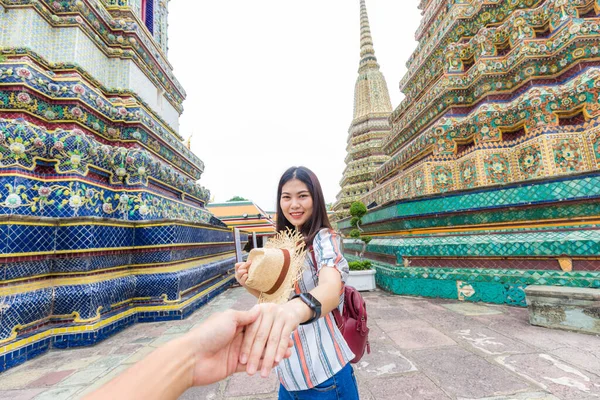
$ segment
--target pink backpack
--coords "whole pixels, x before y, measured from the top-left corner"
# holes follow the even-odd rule
[[[367,318],[366,303],[358,290],[351,286],[345,285],[344,290],[344,296],[343,313],[342,315],[337,307],[332,311],[338,328],[346,341],[351,350],[355,354],[355,358],[351,360],[351,363],[358,363],[366,351],[370,355],[370,344],[368,338],[369,329],[367,325]],[[313,260],[313,264],[317,269],[317,264],[312,245],[309,250]]]

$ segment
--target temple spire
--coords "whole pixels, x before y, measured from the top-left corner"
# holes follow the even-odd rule
[[[380,69],[375,55],[368,16],[366,7],[365,0],[360,0],[360,25],[361,29],[360,42],[360,54],[361,58],[359,66],[359,72],[360,72],[367,68]]]
[[[363,197],[374,187],[373,174],[380,166],[390,159],[382,150],[382,142],[389,134],[390,127],[389,119],[392,109],[387,84],[378,64],[375,56],[366,7],[365,0],[360,0],[360,50],[361,58],[354,93],[354,110],[352,123],[348,132],[346,165],[340,185],[341,189],[333,206],[337,219],[348,215],[352,202],[359,200]]]

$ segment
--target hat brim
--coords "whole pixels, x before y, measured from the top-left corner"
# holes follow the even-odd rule
[[[304,270],[306,255],[305,243],[300,232],[289,230],[285,232],[282,232],[269,240],[264,248],[270,248],[287,249],[290,254],[290,267],[283,282],[277,290],[270,294],[263,292],[259,295],[258,303],[271,303],[282,304],[288,301],[291,294],[294,290],[296,283],[300,278]]]

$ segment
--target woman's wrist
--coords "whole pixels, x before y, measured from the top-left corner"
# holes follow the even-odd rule
[[[313,312],[303,301],[297,298],[286,303],[290,308],[292,312],[295,316],[298,325],[304,322],[309,320],[313,316]]]

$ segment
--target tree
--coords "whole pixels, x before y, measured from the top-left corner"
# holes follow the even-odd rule
[[[240,196],[235,196],[233,197],[226,202],[241,201],[247,201],[249,200]]]
[[[357,201],[358,202],[353,202],[350,208],[350,213],[352,217],[350,223],[353,228],[349,233],[350,237],[361,240],[363,242],[363,246],[359,256],[362,262],[364,253],[368,244],[372,239],[370,236],[362,236],[363,230],[360,225],[362,221],[362,217],[367,214],[367,209],[365,205],[361,202]]]

